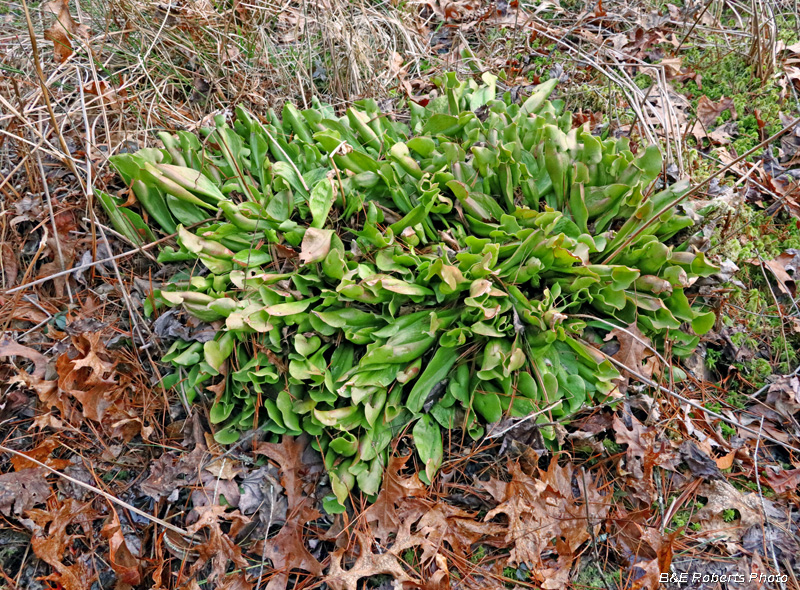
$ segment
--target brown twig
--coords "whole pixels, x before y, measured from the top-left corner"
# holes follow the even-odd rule
[[[0,452],[5,452],[13,454],[33,463],[66,480],[73,484],[88,490],[101,496],[111,502],[147,519],[152,522],[181,535],[191,538],[192,535],[186,530],[149,514],[124,501],[117,498],[111,494],[91,485],[71,477],[47,465],[28,455],[16,450],[0,445]]]

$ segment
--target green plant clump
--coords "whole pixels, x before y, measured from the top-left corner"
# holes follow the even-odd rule
[[[286,103],[280,119],[271,110],[263,121],[240,108],[231,127],[222,116],[200,138],[190,133],[160,134],[165,147],[116,156],[112,162],[150,217],[166,232],[177,232],[177,248],[165,247],[159,253],[160,262],[185,262],[187,269],[154,293],[149,309],[175,305],[219,328],[215,338],[205,343],[177,341],[163,359],[179,369],[166,382],[181,387],[189,403],[199,392],[213,397],[210,416],[220,443],[234,443],[242,429],[259,427],[275,435],[309,433],[324,457],[334,494],[325,503],[329,511],[341,510],[354,484],[368,496],[378,492],[390,440],[409,425],[429,483],[443,460],[442,429],[461,428],[474,438],[483,436],[485,423],[538,412],[544,438],[554,441],[553,421],[564,420],[586,403],[618,399],[618,370],[593,344],[614,327],[634,324],[662,351],[668,334],[674,354],[689,354],[714,321],[713,313],[694,310],[683,291],[694,279],[717,270],[700,254],[664,243],[692,222],[667,206],[687,189],[684,184],[652,191],[663,162],[655,146],[634,155],[626,139],[601,140],[572,126],[561,101],[547,101],[556,81],[544,82],[522,105],[497,94],[494,76],[484,74],[482,85],[447,75],[438,80],[443,93],[424,107],[410,101],[408,124],[394,121],[371,100],[360,101],[339,118],[331,107],[319,104],[303,112]],[[102,195],[111,220],[134,241],[152,235],[139,214]]]

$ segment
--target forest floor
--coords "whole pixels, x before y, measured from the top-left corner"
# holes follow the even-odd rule
[[[472,0],[321,1],[207,0],[53,0],[47,3],[6,1],[0,5],[0,564],[0,586],[11,589],[210,588],[426,588],[800,588],[800,358],[800,310],[795,275],[800,267],[800,27],[796,2],[720,0],[681,3]],[[136,249],[110,226],[94,190],[128,196],[107,160],[111,154],[159,145],[158,130],[194,130],[240,103],[256,113],[318,98],[339,108],[358,98],[375,97],[386,110],[433,97],[433,76],[454,70],[477,79],[484,70],[500,76],[501,88],[523,98],[532,86],[554,77],[577,126],[663,147],[666,181],[687,177],[694,184],[718,175],[683,208],[699,222],[695,244],[722,269],[700,287],[719,319],[683,367],[691,378],[660,390],[632,385],[623,403],[582,411],[560,431],[560,453],[545,452],[532,429],[466,443],[455,432],[446,441],[442,472],[429,488],[419,483],[407,441],[398,440],[376,504],[355,496],[352,511],[329,518],[310,499],[325,470],[304,439],[270,443],[251,438],[226,449],[216,444],[202,403],[188,414],[175,393],[160,386],[161,357],[171,341],[197,328],[185,321],[157,321],[143,312],[153,278],[160,270],[149,249]],[[739,158],[783,129],[786,133],[764,148]]]

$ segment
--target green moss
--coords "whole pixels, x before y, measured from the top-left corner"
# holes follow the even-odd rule
[[[685,70],[694,71],[701,76],[701,86],[694,80],[674,84],[676,90],[690,99],[692,107],[696,109],[700,97],[705,96],[714,102],[724,97],[732,98],[738,117],[738,128],[739,134],[730,145],[736,153],[740,155],[759,144],[762,138],[762,132],[766,136],[773,134],[781,128],[779,114],[782,107],[780,95],[780,88],[773,79],[763,82],[755,76],[752,69],[741,54],[735,51],[719,57],[716,51],[702,51],[698,48],[692,48],[683,53],[683,66]],[[724,112],[711,127],[724,123],[733,117],[729,112]],[[760,132],[756,112],[765,124],[764,130]],[[713,34],[708,41],[714,43]]]
[[[729,523],[735,520],[740,517],[738,511],[734,509],[726,509],[722,511],[722,517],[724,522]]]
[[[605,572],[596,564],[590,564],[579,572],[573,581],[571,587],[578,589],[591,589],[593,588],[605,590],[609,587],[613,588],[620,587],[622,574],[621,570],[617,569]]]
[[[729,439],[737,435],[737,430],[734,428],[723,422],[719,425],[724,438]]]
[[[609,439],[605,439],[601,442],[609,455],[615,455],[621,452],[621,446],[613,440]]]
[[[485,546],[479,545],[473,552],[469,560],[474,564],[481,562],[486,556],[487,552]]]
[[[646,89],[653,85],[653,81],[651,77],[644,73],[639,73],[633,80],[640,89]]]

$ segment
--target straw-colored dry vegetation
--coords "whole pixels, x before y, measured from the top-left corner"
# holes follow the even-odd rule
[[[800,266],[800,26],[793,0],[706,0],[701,2],[433,1],[91,0],[7,1],[0,5],[0,327],[0,587],[85,589],[482,588],[670,588],[686,572],[690,588],[799,588],[800,306],[795,274]],[[215,296],[235,290],[214,277],[231,273],[173,255],[226,216],[216,208],[177,235],[115,163],[179,154],[188,167],[224,169],[223,137],[285,133],[285,177],[304,184],[313,141],[287,122],[284,105],[320,110],[362,131],[350,147],[416,175],[454,145],[471,142],[466,132],[424,127],[438,107],[465,110],[475,104],[475,126],[488,129],[506,115],[511,137],[530,115],[583,139],[569,166],[593,147],[647,169],[656,145],[664,164],[643,177],[643,202],[681,180],[692,188],[672,212],[682,227],[659,236],[682,278],[668,287],[685,294],[679,329],[648,319],[658,297],[636,293],[641,311],[628,321],[575,308],[541,321],[573,326],[594,365],[580,375],[595,395],[560,413],[547,398],[498,406],[501,418],[475,406],[452,386],[427,400],[455,419],[448,429],[395,401],[409,416],[366,470],[353,473],[350,448],[379,431],[360,424],[342,430],[334,453],[319,454],[331,441],[309,421],[296,429],[262,399],[274,384],[250,390],[235,406],[258,408],[252,423],[269,429],[224,429],[216,418],[230,372],[261,356],[298,405],[318,403],[321,381],[300,390],[292,364],[319,350],[319,326],[293,310],[272,347],[243,327],[235,348],[187,395],[187,373],[220,354],[225,319],[189,313],[173,293],[189,287]],[[300,205],[292,220],[348,235],[339,259],[362,272],[400,272],[381,246],[363,246],[366,226],[378,242],[398,228],[395,254],[420,276],[443,257],[477,248],[467,234],[496,222],[481,238],[503,250],[491,294],[462,293],[507,315],[507,341],[496,337],[493,349],[473,333],[459,348],[425,348],[413,374],[389,379],[413,379],[454,349],[452,366],[486,374],[503,369],[566,382],[571,365],[525,355],[512,336],[524,322],[496,291],[516,286],[502,274],[502,259],[528,235],[511,217],[541,205],[516,184],[499,217],[470,224],[460,207],[436,209],[423,227],[419,255],[410,263],[415,245],[400,211],[372,184],[363,208],[332,195],[323,214]],[[256,223],[245,236],[266,254],[264,273],[291,273],[273,281],[282,305],[309,294],[325,299],[325,274],[310,266],[295,226],[280,226],[271,240]],[[450,293],[436,281],[397,315],[434,309],[446,317]],[[255,173],[221,189],[238,206],[252,188],[266,192],[274,176]],[[383,331],[355,344],[384,347],[396,301],[379,297],[361,308],[380,311]],[[345,171],[339,146],[323,164],[340,193],[367,177]],[[572,301],[545,288],[560,283],[548,265],[539,288],[524,292],[538,306]],[[619,231],[650,213],[627,204],[608,218],[608,229]],[[538,85],[557,79],[548,105],[517,114]],[[333,350],[354,348],[332,329],[318,355],[334,373]],[[557,246],[601,259],[575,231]],[[447,71],[474,86],[452,104]],[[445,248],[425,250],[426,228],[440,233]],[[421,151],[389,150],[395,132]],[[546,202],[575,220],[574,200]],[[255,166],[251,153],[238,151],[232,169]],[[366,123],[346,111],[376,106]],[[231,247],[218,233],[200,248]],[[423,186],[397,172],[397,188]],[[502,108],[478,87],[494,86]],[[653,261],[625,253],[637,269]],[[622,252],[638,235],[611,243]],[[490,348],[503,362],[487,368]],[[742,577],[720,586],[718,575]],[[458,204],[457,188],[443,196]]]

